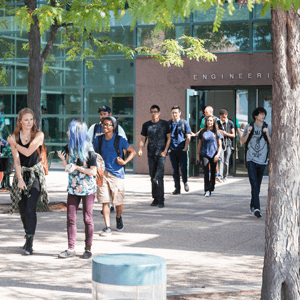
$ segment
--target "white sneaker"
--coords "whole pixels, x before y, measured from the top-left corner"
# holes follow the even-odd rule
[[[206,191],[204,196],[207,197],[209,197],[211,195],[210,191]]]

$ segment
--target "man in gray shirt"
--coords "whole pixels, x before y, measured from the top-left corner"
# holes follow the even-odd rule
[[[248,171],[249,180],[251,185],[251,197],[250,210],[257,218],[261,218],[260,203],[259,198],[260,188],[265,168],[268,163],[268,149],[271,144],[271,129],[269,125],[263,121],[267,114],[266,110],[261,107],[257,107],[252,113],[252,117],[254,122],[246,125],[241,141],[241,142],[247,144],[245,145],[246,157],[246,163]]]

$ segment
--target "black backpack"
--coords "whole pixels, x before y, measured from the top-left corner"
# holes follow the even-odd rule
[[[254,122],[251,122],[250,125],[252,128],[251,133],[250,131],[249,135],[245,144],[245,160],[244,158],[246,168],[247,168],[246,157],[247,157],[248,145],[254,133]],[[267,161],[269,152],[269,142],[266,133],[264,132],[263,131],[264,128],[268,128],[268,124],[265,122],[263,122],[262,130],[262,134],[259,139],[261,139],[263,137],[267,143],[268,149],[265,162]]]
[[[185,136],[186,130],[184,120],[185,119],[180,119],[181,123],[181,124],[178,128],[180,131],[180,128]],[[172,119],[168,121],[169,132],[170,131],[171,133],[172,127],[172,121],[173,123]]]

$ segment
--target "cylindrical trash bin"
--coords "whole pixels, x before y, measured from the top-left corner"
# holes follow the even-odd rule
[[[158,256],[138,254],[113,254],[109,255],[98,256],[93,258],[92,275],[93,284],[92,291],[94,300],[107,300],[111,299],[118,300],[128,299],[135,300],[166,300],[166,260]]]

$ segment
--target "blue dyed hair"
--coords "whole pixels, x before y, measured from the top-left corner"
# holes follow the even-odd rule
[[[69,152],[71,156],[76,156],[78,155],[80,160],[85,162],[88,156],[88,152],[91,145],[88,135],[88,129],[86,123],[75,120],[72,120],[70,124],[69,125],[69,139],[68,144]]]

